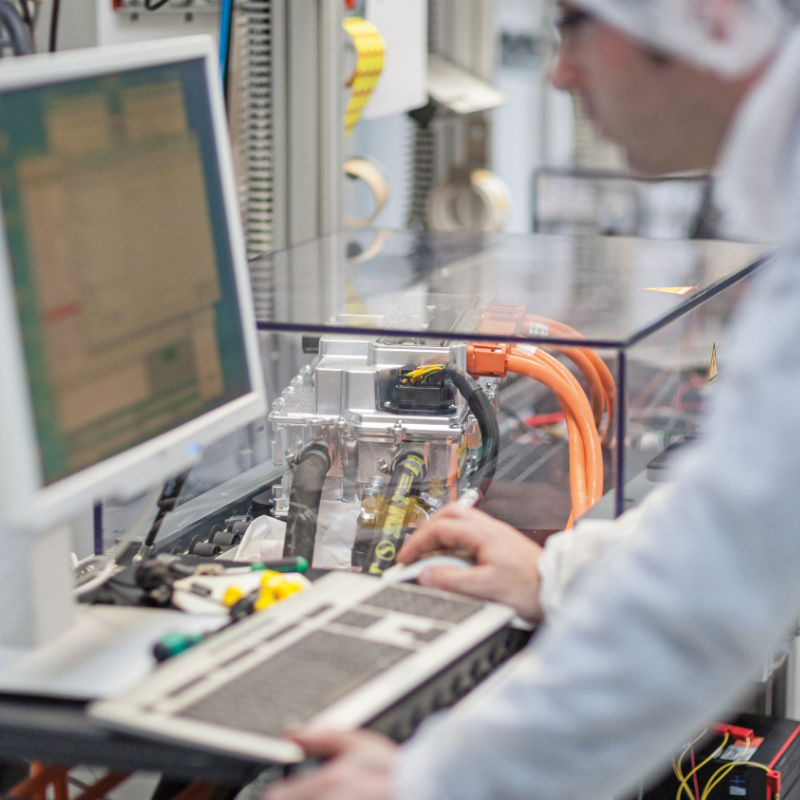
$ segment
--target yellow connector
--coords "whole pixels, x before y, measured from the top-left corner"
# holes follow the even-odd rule
[[[232,585],[228,587],[223,596],[223,604],[228,608],[232,607],[245,596],[240,588]]]
[[[277,600],[281,600],[298,591],[303,588],[303,584],[293,580],[285,575],[275,572],[269,572],[264,575],[261,584],[263,589],[271,592]]]
[[[254,605],[254,611],[259,612],[269,607],[275,603],[276,598],[272,591],[265,587],[262,587],[257,600]]]

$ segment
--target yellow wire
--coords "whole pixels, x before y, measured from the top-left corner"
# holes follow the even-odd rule
[[[677,764],[673,758],[673,769],[679,780],[683,780],[682,766],[682,762],[686,755],[691,749],[707,732],[709,728],[705,728],[698,736],[687,745],[680,755]]]
[[[719,768],[711,777],[705,787],[701,796],[701,800],[706,800],[719,783],[737,766],[743,766],[761,769],[768,773],[770,772],[770,768],[756,762],[744,761],[736,761]],[[745,741],[745,748],[742,755],[746,754],[750,748],[751,739],[748,737]]]
[[[703,738],[709,729],[705,728],[695,739],[688,744],[682,753],[681,753],[677,762],[677,764],[673,758],[673,770],[681,785],[684,781],[684,776],[682,770],[682,762],[686,755],[699,740]],[[690,799],[691,800],[699,800],[699,798],[695,799],[694,795],[688,785],[685,787]],[[676,799],[678,798],[681,791],[679,787],[679,793]]]
[[[712,776],[704,788],[701,796],[702,800],[706,800],[710,794],[716,787],[729,773],[733,769],[737,762],[733,762],[730,764],[719,768]]]
[[[431,364],[429,365],[425,365],[414,370],[409,374],[420,374],[433,371],[437,371],[443,369],[444,365],[442,364]]]
[[[708,729],[706,728],[696,739],[689,743],[680,756],[677,766],[674,766],[674,771],[680,782],[680,786],[676,795],[676,800],[680,800],[680,793],[685,790],[690,800],[699,800],[699,798],[695,798],[693,793],[688,784],[689,780],[702,765],[695,767],[688,775],[684,776],[682,770],[682,763],[687,753],[691,750],[695,743],[699,741],[706,733]],[[721,746],[723,747],[727,739],[727,733]]]
[[[729,738],[729,733],[725,732],[721,745],[712,752],[706,759],[691,770],[682,780],[676,795],[676,800],[680,800],[681,794],[685,790],[690,798],[694,797],[688,785],[689,779],[704,766],[714,759],[716,753],[725,748]],[[689,748],[687,748],[682,755],[682,759]],[[705,800],[705,795],[700,799]],[[695,743],[693,741],[689,747]]]
[[[742,753],[740,758],[745,761],[744,756],[746,755],[750,748],[751,739],[752,738],[748,737],[745,740],[745,747],[743,753]]]
[[[680,790],[680,784],[682,784],[684,780],[684,776],[682,770],[682,762],[687,753],[692,746],[690,743],[682,753],[681,753],[677,762],[673,757],[672,763],[673,767],[673,771],[679,782],[679,792]],[[689,789],[690,800],[695,800],[693,795]]]
[[[681,786],[685,785],[684,784],[684,777],[681,769],[676,763],[673,758],[673,771],[679,782],[679,793],[681,790]],[[690,788],[686,785],[686,790],[689,796],[689,800],[700,800],[695,798],[693,793]]]
[[[444,364],[435,364],[431,365],[427,365],[416,369],[408,373],[407,377],[413,382],[416,382],[426,375],[433,372],[440,371],[444,368]]]
[[[751,767],[761,769],[768,773],[771,772],[769,768],[761,764],[747,761],[737,761],[721,767],[712,775],[702,793],[701,800],[706,800],[710,794],[716,787],[731,771],[735,767],[740,766]]]

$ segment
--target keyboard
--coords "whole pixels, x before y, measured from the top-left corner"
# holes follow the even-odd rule
[[[89,714],[113,728],[251,758],[268,763],[292,763],[303,759],[301,748],[285,737],[286,730],[296,727],[348,730],[362,727],[507,625],[514,615],[508,607],[408,584],[390,586],[371,576],[340,572],[328,574],[307,590],[272,608],[243,621],[160,667],[151,677],[127,694],[91,705]]]

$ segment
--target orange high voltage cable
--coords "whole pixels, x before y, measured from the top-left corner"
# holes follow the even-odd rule
[[[614,416],[616,410],[617,394],[615,382],[608,367],[595,351],[588,348],[560,346],[552,348],[571,359],[582,373],[590,387],[593,408],[595,412],[601,400],[607,409],[607,421],[601,435],[603,444],[610,444],[612,435]],[[586,338],[573,328],[557,321],[533,315],[526,316],[528,322],[547,326],[550,332],[556,335],[581,339]],[[598,427],[600,421],[596,416]],[[599,394],[602,387],[602,395]]]
[[[608,411],[606,423],[601,433],[603,444],[610,445],[613,437],[617,392],[613,377],[604,361],[591,349],[578,346],[553,346],[547,348],[564,355],[574,362],[588,383],[595,422],[599,430],[604,409]],[[496,303],[484,310],[478,333],[496,335],[503,340],[537,334],[534,325],[546,326],[545,334],[580,340],[585,338],[577,330],[557,321],[528,314],[525,306]]]
[[[587,484],[585,450],[579,429],[571,412],[565,407],[564,412],[568,437],[570,486],[572,505],[571,513],[566,528],[572,528],[575,518],[586,511],[590,506]]]
[[[610,420],[613,413],[616,399],[616,388],[613,377],[604,361],[598,356],[596,352],[588,348],[563,346],[552,348],[570,358],[579,368],[589,383],[596,385],[596,381],[599,380],[604,398],[607,403]],[[585,339],[583,335],[571,327],[557,321],[528,314],[527,321],[532,323],[546,326],[549,332],[555,335],[568,338]],[[581,355],[588,359],[588,365],[581,359]],[[577,360],[572,357],[576,354],[580,354]],[[579,364],[579,360],[584,365]]]
[[[68,777],[69,768],[54,767],[42,764],[38,762],[33,762],[31,768],[31,777],[17,784],[6,793],[9,798],[27,798],[31,800],[38,800],[47,796],[47,789],[52,785],[54,800],[69,800]],[[99,800],[127,778],[127,774],[110,773],[89,786],[74,800]]]
[[[65,771],[61,768],[48,766],[37,762],[32,762],[30,772],[30,777],[18,783],[6,792],[6,796],[12,798],[30,798],[34,800],[46,797],[47,788],[59,779],[60,775]]]
[[[570,359],[577,367],[586,380],[589,388],[589,395],[596,428],[600,431],[603,415],[609,406],[606,392],[599,375],[590,359],[583,350],[576,348],[552,348]]]
[[[572,499],[572,510],[568,526],[601,498],[603,490],[603,466],[602,451],[592,409],[581,386],[565,366],[556,359],[538,348],[530,352],[522,348],[513,348],[509,345],[472,344],[468,349],[468,369],[475,376],[504,377],[509,371],[535,379],[553,391],[563,409],[567,426],[570,463],[570,484]]]
[[[583,409],[584,416],[580,418],[585,423],[581,431],[583,446],[585,450],[585,458],[588,487],[589,505],[593,505],[600,500],[603,494],[603,458],[600,440],[596,426],[592,424],[593,420],[592,412],[583,389],[573,375],[562,363],[542,350],[538,348],[534,357],[558,373],[572,389],[572,394],[568,400]]]
[[[573,512],[576,519],[602,497],[603,481],[603,467],[601,446],[589,404],[583,390],[568,370],[554,358],[538,349],[533,356],[517,348],[511,348],[508,359],[508,371],[534,378],[554,392],[568,420],[568,431],[570,430],[569,417],[573,418],[575,430],[570,432],[570,474],[575,476],[573,484],[579,481],[582,472],[586,490],[573,499]]]

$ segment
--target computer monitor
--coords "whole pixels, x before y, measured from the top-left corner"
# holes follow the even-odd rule
[[[0,645],[35,644],[63,629],[70,590],[65,536],[59,527],[103,496],[134,494],[188,468],[204,446],[266,413],[263,379],[215,45],[210,37],[188,37],[175,40],[29,57],[2,63],[0,78],[0,466]]]

